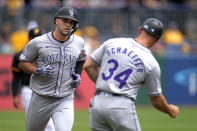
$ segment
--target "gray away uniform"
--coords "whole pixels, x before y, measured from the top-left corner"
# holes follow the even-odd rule
[[[30,86],[33,91],[33,93],[28,113],[27,124],[27,131],[38,131],[42,129],[45,125],[51,116],[52,117],[56,130],[57,131],[61,130],[65,130],[70,131],[72,127],[73,123],[74,115],[73,103],[74,93],[75,89],[70,85],[73,80],[71,73],[75,67],[76,61],[84,61],[86,56],[84,53],[84,40],[80,37],[75,35],[71,35],[69,39],[63,43],[61,43],[54,39],[51,31],[50,33],[45,34],[30,41],[24,50],[19,59],[22,61],[34,62],[37,67],[44,67],[48,65],[53,66],[53,74],[50,76],[43,76],[45,77],[32,74],[30,82]],[[58,130],[57,127],[61,127]]]
[[[158,63],[153,56],[150,50],[144,47],[131,38],[114,38],[116,39],[111,39],[102,44],[101,47],[91,54],[91,58],[97,65],[101,67],[96,83],[96,91],[94,99],[90,108],[90,125],[93,131],[141,131],[141,130],[134,103],[135,98],[136,99],[139,88],[144,84],[146,85],[147,95],[158,95],[162,93],[161,89],[160,80],[160,68]]]

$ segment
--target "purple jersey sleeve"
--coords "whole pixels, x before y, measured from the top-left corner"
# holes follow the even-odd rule
[[[19,58],[20,61],[27,61],[32,62],[34,59],[35,61],[35,59],[37,55],[37,51],[36,44],[37,46],[36,41],[36,39],[34,39],[30,41],[25,48],[21,54]]]

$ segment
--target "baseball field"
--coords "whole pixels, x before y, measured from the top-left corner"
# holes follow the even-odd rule
[[[180,106],[180,113],[177,119],[172,119],[166,115],[158,111],[151,106],[137,106],[137,110],[140,121],[142,128],[143,131],[197,131],[197,106],[192,106],[188,107],[184,106]],[[25,131],[25,117],[23,112],[21,111],[0,111],[0,131]],[[74,126],[72,131],[90,131],[89,124],[88,125],[89,119],[88,120],[89,114],[87,110],[76,110],[75,113],[75,121]]]

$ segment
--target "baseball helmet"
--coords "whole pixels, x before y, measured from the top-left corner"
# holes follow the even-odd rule
[[[64,6],[62,7],[57,11],[55,15],[54,22],[55,24],[55,19],[58,18],[64,18],[71,19],[75,21],[75,23],[72,30],[70,31],[70,35],[71,35],[79,28],[78,21],[78,14],[76,10],[77,9],[75,9],[72,7]]]
[[[56,12],[54,20],[54,22],[56,18],[65,18],[74,20],[77,24],[78,22],[78,14],[76,10],[77,9],[71,8],[73,7],[64,6],[62,7]]]
[[[157,38],[160,38],[163,32],[163,26],[162,22],[157,19],[153,18],[150,18],[148,19],[143,23],[142,28],[144,30],[153,36]]]
[[[41,35],[41,30],[38,28],[32,28],[34,29],[30,29],[28,32],[28,35],[29,39],[32,39],[36,37]]]

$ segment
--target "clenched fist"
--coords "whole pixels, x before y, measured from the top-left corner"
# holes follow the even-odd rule
[[[176,118],[178,115],[179,111],[179,107],[171,104],[169,105],[170,111],[170,112],[169,116],[173,118]]]

